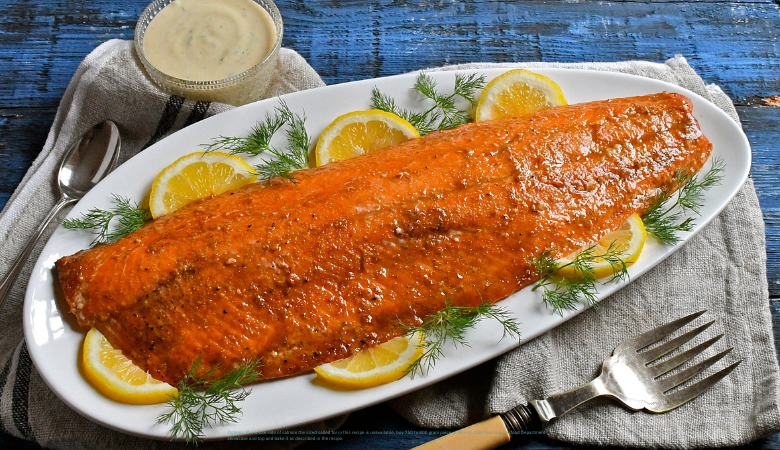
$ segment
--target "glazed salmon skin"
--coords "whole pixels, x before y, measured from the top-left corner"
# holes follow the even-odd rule
[[[183,378],[199,356],[204,370],[219,364],[215,377],[250,359],[262,358],[261,377],[267,379],[298,374],[403,334],[399,323],[415,324],[446,305],[473,306],[502,299],[535,281],[536,274],[529,260],[552,248],[561,256],[595,241],[647,206],[649,200],[665,187],[672,187],[677,170],[698,171],[709,157],[712,147],[694,119],[690,100],[679,94],[661,94],[563,106],[520,117],[472,124],[424,136],[383,151],[295,173],[295,183],[279,180],[251,185],[190,204],[117,241],[60,259],[56,264],[63,294],[81,325],[96,327],[133,362],[160,380],[174,384]]]

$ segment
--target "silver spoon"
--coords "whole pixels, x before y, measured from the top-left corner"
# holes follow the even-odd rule
[[[64,155],[58,173],[58,181],[59,199],[45,219],[41,223],[22,252],[0,284],[0,308],[4,303],[9,293],[26,261],[50,222],[64,206],[74,203],[80,199],[113,169],[119,154],[121,143],[118,127],[111,121],[107,120],[94,126],[73,144]]]

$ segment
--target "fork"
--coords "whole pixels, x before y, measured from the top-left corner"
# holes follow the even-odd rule
[[[594,398],[604,396],[615,398],[628,408],[637,411],[642,409],[655,413],[665,413],[694,399],[726,376],[743,361],[741,360],[691,385],[675,390],[679,386],[701,373],[721,359],[733,349],[729,348],[690,367],[672,374],[670,372],[691,360],[719,340],[723,335],[721,334],[663,361],[658,361],[680,347],[710,327],[715,321],[709,322],[657,346],[650,348],[706,312],[700,311],[673,321],[620,343],[603,364],[601,374],[595,379],[577,388],[551,396],[544,400],[533,400],[527,405],[521,405],[491,418],[414,448],[419,450],[450,449],[492,449],[508,442],[513,434],[539,430],[550,421]]]

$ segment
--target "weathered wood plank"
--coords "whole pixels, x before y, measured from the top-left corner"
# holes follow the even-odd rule
[[[476,1],[467,3],[359,2],[299,2],[278,2],[285,21],[285,45],[300,51],[329,83],[389,75],[422,68],[470,61],[577,61],[645,59],[659,62],[678,53],[685,55],[707,81],[721,84],[734,99],[780,93],[776,75],[780,67],[776,43],[767,38],[767,31],[780,29],[778,6],[770,2],[750,3],[733,2],[667,3],[601,2],[569,3],[534,1],[520,2]],[[83,0],[76,2],[35,2],[8,0],[0,21],[0,93],[4,108],[29,106],[29,100],[59,99],[79,61],[99,43],[113,37],[131,39],[135,22],[147,0]]]
[[[0,209],[4,206],[10,196],[29,168],[32,162],[38,155],[45,142],[49,128],[56,112],[56,107],[46,106],[48,107],[0,109],[0,163],[4,169],[0,177]]]
[[[777,150],[777,130],[780,130],[780,107],[739,106],[737,109],[744,129],[751,145],[753,157],[751,173],[765,220],[767,249],[767,271],[770,297],[774,299],[780,299],[780,193],[778,178],[780,171],[780,154]]]
[[[297,2],[282,7],[290,37],[289,45],[298,50],[321,72],[329,83],[398,73],[407,70],[471,61],[584,61],[640,59],[662,61],[678,53],[685,55],[707,81],[725,85],[728,94],[738,99],[759,93],[776,92],[780,87],[775,82],[779,61],[776,46],[767,40],[765,32],[780,24],[776,5],[770,4],[689,3],[659,4],[604,2],[595,3],[525,2],[483,2],[432,7],[429,3],[406,4],[401,8],[384,8],[380,5],[360,7],[360,2],[349,2],[332,7],[308,8]]]

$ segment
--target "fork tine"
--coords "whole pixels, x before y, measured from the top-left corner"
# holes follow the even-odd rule
[[[726,376],[743,361],[741,360],[711,375],[695,384],[667,396],[665,407],[669,410],[676,408],[692,400],[704,392]]]
[[[733,349],[730,348],[720,353],[713,356],[695,365],[669,377],[658,381],[658,386],[665,392],[681,384],[702,372],[714,364]]]
[[[654,329],[629,339],[620,344],[619,348],[623,349],[627,346],[632,346],[635,350],[639,350],[652,344],[660,340],[699,317],[707,311],[704,310],[681,318],[660,326]]]
[[[665,392],[682,384],[699,374],[705,371],[709,367],[717,362],[733,349],[729,348],[715,355],[710,357],[699,363],[669,377],[662,380],[658,380],[658,386]],[[718,339],[710,339],[714,341]]]
[[[721,334],[690,349],[665,361],[660,362],[650,367],[649,368],[654,378],[660,376],[678,367],[698,355],[720,339],[723,335]]]
[[[693,338],[711,326],[715,321],[711,321],[676,338],[653,349],[638,353],[638,357],[646,363],[650,363],[664,356],[673,351]]]

